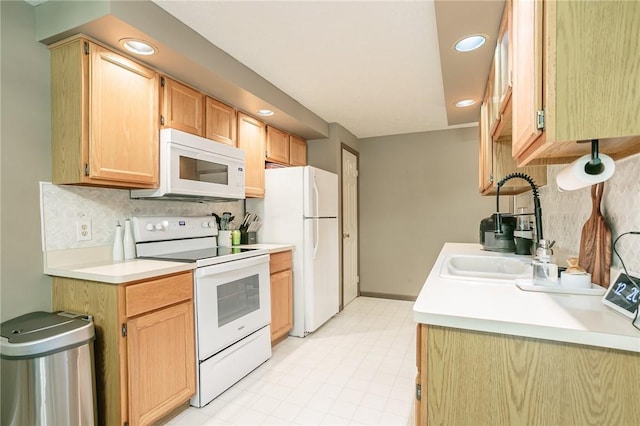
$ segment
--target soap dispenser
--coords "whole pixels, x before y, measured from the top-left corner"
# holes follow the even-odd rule
[[[556,286],[558,285],[558,266],[554,262],[553,252],[552,247],[555,243],[555,241],[551,242],[543,239],[539,240],[535,258],[532,263],[533,275],[533,285]]]

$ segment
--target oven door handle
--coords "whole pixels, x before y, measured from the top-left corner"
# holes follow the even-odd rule
[[[195,269],[195,276],[199,278],[211,275],[243,269],[249,267],[258,265],[269,262],[269,254],[243,259],[231,261],[219,264],[212,265]]]

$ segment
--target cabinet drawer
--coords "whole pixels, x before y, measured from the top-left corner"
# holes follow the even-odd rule
[[[127,317],[131,317],[160,308],[184,301],[192,299],[193,295],[193,291],[192,274],[189,272],[184,274],[169,276],[154,280],[131,285],[126,287],[126,296],[125,311]]]
[[[292,269],[292,253],[290,250],[284,252],[274,253],[270,255],[270,275],[288,269]]]

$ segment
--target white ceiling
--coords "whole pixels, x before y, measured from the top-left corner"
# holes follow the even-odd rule
[[[152,0],[158,5],[217,46],[276,86],[329,123],[339,123],[359,138],[446,129],[452,127],[448,125],[446,103],[443,85],[434,0],[402,1],[230,1]],[[468,72],[481,73],[480,82],[486,81],[488,64],[478,68],[469,67]],[[497,32],[498,15],[486,32],[490,34]],[[477,98],[485,91],[482,82],[472,95]],[[476,122],[478,114],[474,111],[465,122]],[[458,9],[468,15],[464,2],[458,2]],[[494,47],[489,47],[485,56],[490,58]],[[454,3],[454,0],[439,0],[443,3]]]

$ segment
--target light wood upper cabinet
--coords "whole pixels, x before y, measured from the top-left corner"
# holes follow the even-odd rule
[[[266,151],[266,161],[270,162],[274,162],[287,165],[289,164],[290,157],[289,134],[271,126],[267,126]]]
[[[188,272],[119,285],[65,278],[53,277],[53,309],[89,314],[93,316],[96,333],[95,352],[96,374],[96,392],[99,420],[106,425],[146,425],[155,423],[189,400],[195,393],[195,335],[192,273]]]
[[[511,1],[506,1],[493,62],[489,74],[484,98],[480,111],[479,142],[479,190],[484,195],[496,195],[498,183],[509,174],[517,172],[529,175],[539,187],[547,183],[546,165],[532,165],[519,168],[512,156],[512,117],[513,111],[511,73],[511,44],[510,39],[511,27]],[[505,195],[522,193],[531,189],[530,185],[522,179],[510,179],[500,188],[500,193]]]
[[[162,128],[172,128],[200,136],[205,136],[204,128],[205,98],[204,94],[188,86],[167,77],[162,77]]]
[[[271,254],[270,258],[271,320],[271,340],[272,346],[286,338],[293,325],[293,286],[292,263],[292,251],[285,251]]]
[[[236,112],[234,108],[207,96],[205,101],[206,105],[205,112],[205,137],[221,143],[224,143],[232,146],[236,146],[236,128],[237,124],[236,117]]]
[[[51,46],[52,180],[54,184],[73,184],[94,185],[127,188],[150,188],[158,186],[159,100],[159,77],[156,72],[85,38],[77,36]]]
[[[267,140],[266,161],[276,163],[287,166],[303,166],[307,165],[307,144],[305,140],[296,136],[267,125]]]
[[[307,166],[307,142],[303,139],[293,135],[289,135],[289,164],[292,166]]]
[[[590,153],[590,144],[579,144],[574,141],[600,139],[600,151],[618,158],[640,151],[640,121],[637,116],[640,109],[640,64],[638,53],[640,49],[640,3],[632,1],[593,2],[589,1],[531,1],[513,0],[514,61],[513,66],[513,140],[512,153],[519,164],[527,164],[536,159],[551,158],[555,162],[569,162],[578,156]]]
[[[238,111],[237,140],[237,146],[245,151],[245,197],[264,197],[265,191],[265,130],[266,126],[263,122]]]

